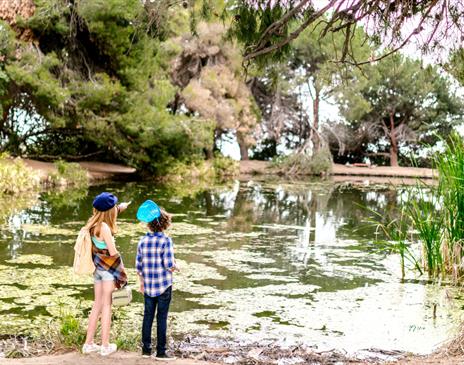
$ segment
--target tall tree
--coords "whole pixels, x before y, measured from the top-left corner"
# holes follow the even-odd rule
[[[262,118],[259,127],[260,142],[257,147],[253,152],[254,158],[267,159],[274,157],[277,153],[277,146],[284,146],[289,150],[293,150],[301,147],[309,137],[310,124],[308,124],[309,118],[306,106],[302,104],[300,94],[299,86],[295,81],[294,73],[288,63],[279,63],[274,65],[266,67],[262,73],[253,77],[249,82],[249,86],[252,93],[261,112]]]
[[[225,28],[222,24],[201,22],[197,27],[195,36],[190,33],[184,34],[179,43],[182,48],[181,54],[177,57],[172,74],[175,84],[181,88],[177,104],[183,104],[191,113],[195,113],[214,122],[216,140],[224,133],[229,132],[234,133],[240,148],[241,160],[248,160],[248,149],[255,144],[254,134],[259,118],[258,110],[242,75],[242,59],[238,47],[232,42],[224,40]],[[176,109],[180,109],[177,105]]]
[[[309,104],[312,108],[312,122],[308,123],[310,127],[310,137],[315,153],[319,150],[322,142],[320,136],[320,110],[321,102],[329,100],[340,87],[344,87],[345,81],[350,78],[352,73],[357,71],[354,67],[348,64],[339,64],[334,61],[340,58],[343,51],[344,43],[344,37],[339,33],[328,34],[321,39],[320,35],[323,30],[323,25],[321,23],[305,30],[295,42],[289,58],[291,66],[295,74],[295,83],[299,85],[300,91],[309,96]],[[359,28],[353,32],[351,42],[351,56],[358,58],[366,57],[371,53],[371,49],[365,41],[365,33]]]
[[[459,48],[459,49],[452,53],[449,62],[445,65],[445,69],[452,75],[453,75],[458,82],[462,85],[464,85],[464,48]]]
[[[425,66],[419,61],[409,59],[398,54],[394,54],[376,64],[364,69],[365,75],[347,85],[342,94],[337,96],[341,106],[341,111],[353,129],[367,131],[362,135],[366,138],[358,142],[365,144],[372,143],[380,150],[376,153],[389,158],[391,166],[398,166],[399,145],[421,141],[435,133],[442,134],[448,132],[453,124],[462,120],[462,101],[453,94],[449,81],[432,66]],[[382,148],[382,140],[386,145]],[[383,153],[384,147],[388,151]]]
[[[6,22],[0,23],[0,54],[3,60],[0,64],[1,148],[11,149],[11,143],[17,146],[15,152],[36,155],[90,154],[99,153],[108,158],[118,159],[135,166],[145,167],[152,171],[167,165],[172,158],[187,161],[202,155],[205,147],[213,143],[213,124],[194,115],[173,115],[167,105],[174,99],[176,88],[170,81],[171,62],[180,51],[170,39],[189,29],[187,11],[179,6],[165,8],[169,22],[165,23],[139,0],[44,0],[36,1],[33,13],[19,21],[10,13],[4,11],[5,0],[0,0],[0,13],[14,28],[14,33]]]
[[[318,37],[323,28],[321,24],[305,30],[299,38],[295,41],[287,59],[275,64],[266,66],[262,76],[254,78],[251,83],[253,92],[263,113],[265,127],[268,133],[268,138],[273,138],[279,143],[280,137],[285,136],[287,147],[310,155],[317,152],[325,142],[324,137],[321,133],[321,121],[320,112],[322,101],[330,102],[333,96],[340,88],[344,88],[347,81],[353,78],[353,74],[359,73],[358,69],[352,65],[335,63],[343,49],[344,40],[341,34],[328,34],[322,38]],[[360,57],[370,54],[371,48],[368,43],[364,42],[364,32],[359,28],[353,35],[352,45],[353,53]]]

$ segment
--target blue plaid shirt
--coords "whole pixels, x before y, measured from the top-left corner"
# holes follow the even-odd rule
[[[152,298],[163,294],[165,290],[171,286],[173,274],[170,270],[175,266],[175,261],[172,240],[162,232],[148,232],[145,236],[140,239],[137,249],[136,262],[136,269],[138,274],[143,278],[144,288],[144,293]]]

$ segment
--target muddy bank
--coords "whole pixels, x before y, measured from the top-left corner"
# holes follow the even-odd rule
[[[437,176],[433,169],[426,168],[406,167],[377,166],[375,167],[361,167],[346,165],[334,164],[333,166],[332,175],[366,176],[390,177],[403,178],[420,178],[431,179]]]
[[[250,364],[259,365],[278,364],[276,365],[291,364],[375,364],[406,357],[404,353],[392,351],[370,350],[361,351],[351,355],[335,350],[324,351],[307,345],[289,346],[283,347],[275,342],[246,343],[235,340],[230,340],[212,337],[186,336],[183,340],[171,341],[171,352],[179,359],[172,364],[194,364],[201,365],[224,364],[246,365]],[[54,364],[84,365],[89,363],[96,364],[149,364],[150,360],[143,359],[139,352],[119,351],[108,358],[103,358],[97,354],[86,356],[75,350],[63,347],[60,343],[54,343],[45,341],[29,342],[24,338],[10,338],[1,341],[0,350],[0,364],[21,365]]]
[[[128,178],[136,174],[136,169],[122,165],[100,162],[79,162],[79,165],[86,170],[91,181]],[[54,164],[50,162],[46,162],[28,159],[23,159],[24,163],[29,167],[37,171],[42,180],[46,180],[51,173],[56,172],[56,169]]]
[[[350,364],[365,365],[369,364],[398,365],[413,365],[430,364],[451,365],[464,364],[464,356],[457,355],[449,356],[442,354],[433,354],[425,356],[408,355],[400,352],[373,349],[361,351],[351,356],[337,350],[325,351],[318,351],[310,347],[302,346],[297,346],[282,348],[273,344],[263,345],[250,344],[246,345],[215,339],[194,338],[178,343],[172,351],[178,359],[170,363],[174,365],[215,365],[224,364],[247,365],[279,365],[296,364],[333,365]],[[106,358],[102,357],[97,354],[83,355],[79,352],[62,349],[53,353],[41,356],[17,358],[13,359],[0,358],[0,365],[47,365],[51,364],[70,365],[86,365],[90,363],[96,365],[110,364],[115,365],[136,365],[153,364],[153,359],[142,358],[140,352],[133,352],[119,351]]]
[[[142,358],[140,354],[127,352],[118,352],[108,357],[102,357],[96,354],[87,355],[83,355],[77,352],[70,352],[68,353],[31,358],[13,359],[0,359],[0,365],[49,365],[53,364],[68,365],[86,365],[90,364],[95,365],[102,365],[106,364],[119,365],[138,365],[153,364],[155,360],[148,358]],[[201,361],[190,359],[180,359],[168,363],[170,364],[177,365],[215,365],[218,363]]]
[[[366,180],[366,176],[373,183],[409,184],[416,181],[415,178],[427,179],[428,180],[436,177],[434,170],[426,168],[402,167],[379,166],[375,167],[362,167],[334,164],[331,175],[335,182],[344,181],[352,181],[357,182]],[[129,178],[136,175],[136,169],[122,165],[109,163],[88,161],[78,163],[87,171],[92,181],[125,178]],[[247,161],[240,161],[240,174],[242,178],[246,178],[252,175],[278,175],[277,169],[273,167],[269,161],[263,161],[249,160]],[[56,170],[53,163],[27,159],[23,159],[27,166],[31,167],[38,172],[42,179],[46,180],[49,175]]]
[[[429,179],[436,177],[434,170],[426,168],[404,167],[377,166],[367,167],[352,166],[337,164],[333,164],[331,175],[338,181],[343,180],[347,177],[377,177],[376,182],[380,182],[385,183],[390,181],[393,183],[398,183],[404,179],[412,179],[416,178]],[[242,176],[253,175],[272,175],[278,173],[277,169],[273,167],[269,161],[261,161],[249,160],[249,161],[240,161],[240,173]],[[399,180],[392,180],[389,178],[394,178]]]

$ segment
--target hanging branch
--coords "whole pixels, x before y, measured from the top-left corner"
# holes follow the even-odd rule
[[[302,0],[266,28],[256,42],[247,46],[245,50],[244,61],[249,62],[255,58],[270,54],[283,48],[296,38],[307,28],[317,21],[322,22],[326,25],[320,34],[322,38],[329,32],[337,32],[345,29],[345,41],[339,62],[348,62],[355,65],[361,65],[380,60],[399,50],[411,41],[413,37],[425,32],[428,36],[421,42],[424,49],[452,47],[447,39],[450,34],[464,38],[464,3],[447,0],[433,0],[429,1],[409,0],[332,0],[319,10],[314,9],[313,4],[318,2]],[[364,26],[370,35],[379,36],[384,42],[384,47],[392,50],[377,58],[360,62],[355,61],[350,46],[353,39],[354,27],[358,24]],[[287,35],[282,35],[282,29],[289,26],[292,21],[300,22],[299,26]],[[419,24],[404,38],[402,31],[413,21]],[[272,39],[277,35],[278,39],[273,43]],[[329,19],[324,19],[329,12]],[[354,61],[346,61],[348,57]],[[456,42],[456,48],[461,43]]]

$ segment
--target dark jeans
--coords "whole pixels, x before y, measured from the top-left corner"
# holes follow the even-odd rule
[[[142,328],[142,350],[144,354],[152,354],[151,336],[153,320],[155,315],[156,307],[159,307],[156,314],[157,324],[157,355],[163,355],[166,351],[167,318],[172,294],[172,286],[170,286],[164,293],[156,297],[151,297],[144,294],[144,314]]]

